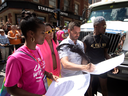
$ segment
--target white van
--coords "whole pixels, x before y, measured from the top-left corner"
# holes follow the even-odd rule
[[[91,11],[88,20],[87,18],[87,23],[81,25],[81,33],[79,39],[80,40],[82,40],[84,36],[85,36],[90,33],[93,32],[94,28],[93,27],[93,21],[95,17],[99,16],[103,16],[106,20],[107,27],[106,30],[105,35],[107,35],[110,39],[110,47],[108,51],[108,53],[112,56],[116,56],[123,52],[125,53],[125,59],[123,63],[119,66],[118,65],[119,73],[117,74],[112,74],[112,71],[108,72],[108,76],[114,78],[124,80],[128,80],[128,47],[128,0],[103,0],[103,1],[96,3],[93,4],[89,6],[89,10]]]

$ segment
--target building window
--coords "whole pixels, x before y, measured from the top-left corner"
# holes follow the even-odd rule
[[[92,0],[89,0],[88,3],[92,4]]]
[[[46,22],[46,17],[42,17],[38,16],[36,17],[44,22]]]
[[[56,0],[49,0],[49,7],[56,8]]]
[[[77,4],[75,4],[75,14],[78,15],[79,11],[79,5]]]
[[[6,0],[1,0],[3,4],[3,2]]]
[[[38,2],[39,4],[39,0],[33,0],[34,2]]]
[[[0,17],[0,25],[3,25],[3,19],[4,18]]]
[[[64,11],[67,11],[69,8],[69,0],[64,0]]]

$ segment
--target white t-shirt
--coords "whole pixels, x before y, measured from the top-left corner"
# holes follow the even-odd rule
[[[63,46],[59,49],[63,49],[58,51],[60,59],[64,57],[68,56],[69,63],[70,62],[74,63],[80,65],[81,65],[82,60],[81,56],[77,53],[73,52],[70,51],[70,48],[67,48],[66,45]],[[82,74],[82,71],[77,71],[66,69],[62,66],[64,65],[62,65],[61,74],[62,77],[64,77],[76,75]],[[60,44],[60,45],[65,43],[70,44],[71,44],[75,45],[73,41],[68,37],[66,38],[68,39],[64,39]],[[84,47],[83,42],[82,42],[78,40],[77,39],[76,46],[79,46],[84,52]]]

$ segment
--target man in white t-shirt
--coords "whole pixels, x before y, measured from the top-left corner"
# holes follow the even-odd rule
[[[61,76],[64,77],[76,75],[82,74],[82,71],[84,71],[90,72],[94,71],[95,67],[94,65],[90,63],[88,65],[87,62],[84,58],[84,63],[83,60],[82,55],[81,57],[78,53],[74,52],[71,51],[70,48],[66,48],[67,46],[65,45],[59,48],[62,49],[58,51],[59,53],[60,58],[62,66],[61,72]],[[83,51],[84,51],[84,47],[83,42],[79,41],[78,38],[80,34],[80,24],[76,22],[70,22],[69,25],[68,29],[69,31],[69,36],[61,42],[59,46],[63,44],[69,44],[74,45],[78,47]]]

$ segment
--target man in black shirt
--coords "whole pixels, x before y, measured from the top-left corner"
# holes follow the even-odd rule
[[[109,39],[108,37],[104,35],[106,28],[106,23],[104,17],[100,16],[98,18],[97,16],[94,20],[93,24],[94,28],[94,32],[93,33],[88,35],[84,37],[83,41],[85,46],[85,51],[86,53],[90,58],[91,63],[96,64],[100,62],[106,60],[104,59],[109,59],[110,57],[107,52],[109,47]],[[107,85],[107,73],[103,73],[105,74],[102,74],[98,76],[92,76],[91,84],[92,86],[90,86],[89,89],[91,92],[91,87],[92,87],[92,89],[96,89],[94,88],[95,87],[96,87],[97,83],[96,79],[94,78],[98,78],[100,82],[102,92],[103,96],[108,96]],[[90,93],[90,96],[94,96],[92,94],[96,93],[92,91],[92,93]],[[94,82],[95,84],[96,85],[93,88],[93,86]],[[97,93],[97,90],[96,91]]]

